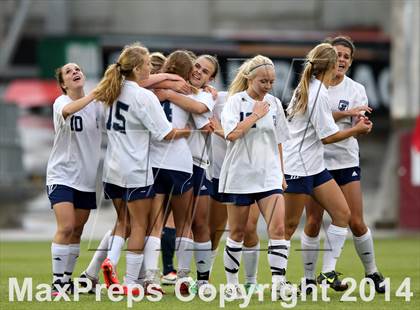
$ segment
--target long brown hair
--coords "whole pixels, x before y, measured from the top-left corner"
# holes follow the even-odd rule
[[[188,80],[189,75],[193,67],[193,61],[190,55],[186,51],[178,50],[171,53],[167,58],[162,68],[162,72],[167,73],[177,74],[185,80]]]
[[[337,61],[337,53],[331,44],[327,43],[321,43],[311,50],[306,57],[304,68],[301,78],[293,96],[293,100],[288,109],[289,118],[292,118],[294,115],[304,113],[306,110],[308,102],[309,84],[312,76],[321,76],[322,80],[325,74],[325,73],[334,68]]]
[[[131,76],[134,68],[143,66],[146,59],[148,62],[149,53],[147,48],[138,43],[133,43],[133,44],[125,46],[118,59],[117,63],[109,65],[104,75],[104,76],[94,91],[94,97],[95,99],[104,103],[110,107],[120,94],[124,78]]]

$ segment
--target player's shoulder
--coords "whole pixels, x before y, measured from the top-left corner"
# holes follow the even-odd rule
[[[61,95],[55,99],[54,104],[54,105],[58,105],[71,102],[72,101],[70,97],[68,95],[64,94]]]
[[[354,80],[347,76],[345,76],[345,81],[343,81],[349,85],[349,87],[350,87],[357,91],[361,92],[365,92],[365,88],[364,85]]]

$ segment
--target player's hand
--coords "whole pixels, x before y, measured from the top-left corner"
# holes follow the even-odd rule
[[[255,101],[255,103],[252,111],[258,118],[259,119],[266,115],[268,113],[269,109],[269,105],[267,102],[263,101]]]
[[[154,93],[158,98],[160,102],[167,100],[168,100],[170,93],[171,90],[165,89],[156,89],[155,88]]]
[[[223,129],[220,122],[217,118],[213,117],[209,119],[212,127],[213,127],[213,131],[223,131]]]
[[[357,117],[364,116],[366,112],[370,113],[372,112],[372,108],[368,106],[359,106],[348,110],[347,112],[349,116],[353,117]]]
[[[179,129],[180,128],[175,128],[176,131],[178,135],[182,137],[187,138],[189,137],[192,131],[190,127],[187,124],[186,127]]]
[[[283,174],[282,188],[284,192],[286,190],[288,186],[284,176]]]
[[[174,87],[174,91],[181,93],[185,95],[191,94],[192,92],[191,86],[185,81],[183,80],[179,80],[181,81],[176,81]]]
[[[205,85],[203,88],[204,91],[210,93],[212,96],[213,100],[216,100],[218,95],[217,89],[210,85]]]
[[[373,124],[369,119],[365,118],[361,118],[356,124],[354,127],[356,130],[358,134],[366,134],[370,132],[372,130]]]

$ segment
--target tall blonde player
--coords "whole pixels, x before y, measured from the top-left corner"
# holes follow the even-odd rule
[[[384,279],[378,270],[375,261],[373,242],[371,232],[364,222],[363,217],[363,203],[360,179],[362,174],[359,165],[359,150],[358,143],[355,137],[350,137],[342,141],[331,144],[325,145],[324,152],[325,166],[340,187],[349,206],[351,213],[349,226],[353,234],[353,239],[356,250],[365,268],[365,276],[373,280],[377,293],[384,293],[386,288],[380,286]],[[328,89],[329,105],[336,123],[340,129],[349,129],[366,112],[372,112],[368,105],[368,100],[364,87],[346,76],[352,63],[355,50],[354,45],[350,38],[340,36],[329,40],[336,50],[338,55],[338,66],[335,77]],[[301,237],[302,252],[305,274],[306,283],[315,282],[315,268],[320,244],[318,235],[321,227],[323,210],[313,198],[310,204],[305,207],[307,219],[304,231]]]
[[[116,209],[126,205],[130,218],[130,235],[127,247],[126,261],[127,263],[123,289],[125,294],[129,292],[129,287],[136,284],[143,259],[142,253],[152,199],[154,195],[152,167],[150,163],[150,145],[152,139],[161,140],[169,140],[179,137],[185,136],[185,132],[175,131],[167,120],[156,96],[150,91],[139,86],[140,82],[148,78],[150,73],[150,63],[148,49],[136,43],[125,47],[118,58],[118,62],[109,66],[104,76],[94,94],[96,99],[106,104],[108,146],[104,162],[104,172],[103,176],[105,197],[113,200]],[[108,257],[102,265],[106,285],[119,284],[116,275],[115,263]],[[136,287],[132,292],[133,295],[140,293]]]
[[[292,294],[293,287],[286,282],[287,256],[290,241],[285,241],[284,228],[284,209],[283,190],[286,186],[283,173],[282,143],[287,140],[289,135],[283,109],[279,100],[267,93],[272,89],[275,78],[275,72],[273,63],[269,58],[259,55],[243,63],[229,89],[229,98],[222,112],[221,119],[225,137],[229,141],[225,158],[220,173],[219,191],[231,197],[234,204],[227,207],[228,215],[229,233],[224,254],[224,264],[228,283],[234,286],[229,293],[238,298],[242,292],[239,288],[238,272],[241,258],[245,227],[249,217],[250,205],[256,202],[266,222],[269,237],[268,260],[271,270],[274,293],[283,296]]]
[[[373,126],[369,120],[361,119],[355,126],[340,131],[333,118],[330,109],[327,88],[335,75],[337,63],[337,54],[334,48],[329,44],[324,43],[316,46],[307,54],[304,70],[300,81],[288,108],[289,128],[292,137],[284,145],[285,171],[288,187],[285,193],[286,209],[286,236],[289,241],[299,222],[304,207],[310,196],[317,200],[332,218],[332,222],[327,231],[327,238],[330,244],[324,244],[327,249],[324,253],[322,272],[318,279],[319,283],[326,280],[331,288],[338,291],[347,290],[347,284],[342,284],[335,269],[337,260],[341,254],[341,250],[345,241],[350,215],[350,210],[340,189],[324,165],[324,144],[334,143],[356,135],[369,132]]]

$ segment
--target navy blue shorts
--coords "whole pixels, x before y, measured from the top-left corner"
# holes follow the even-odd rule
[[[70,187],[63,185],[54,184],[47,186],[47,191],[48,197],[51,203],[51,208],[58,203],[65,202],[69,202],[73,204],[74,208],[80,209],[84,209],[89,210],[97,208],[96,203],[96,192],[88,192],[80,191]]]
[[[223,194],[227,197],[225,199],[233,202],[231,202],[231,203],[237,206],[249,206],[258,201],[274,194],[283,194],[283,191],[280,189],[274,189],[276,190],[272,190],[264,192],[245,194],[237,194],[225,193]]]
[[[326,169],[321,172],[315,175],[309,176],[300,176],[284,175],[288,186],[284,193],[306,194],[310,196],[313,192],[313,189],[325,183],[333,178],[327,169]]]
[[[333,170],[329,170],[330,173],[340,187],[354,181],[360,181],[361,177],[361,171],[360,167],[350,167],[352,168],[348,168]]]
[[[153,168],[154,182],[154,191],[159,194],[163,194],[168,195],[172,192],[173,195],[179,195],[185,193],[193,187],[192,175],[186,172],[166,169],[158,168]]]
[[[209,180],[207,180],[205,170],[199,166],[193,165],[193,174],[192,178],[193,184],[193,188],[194,196],[205,196],[210,194],[210,189],[209,189],[211,185]]]
[[[134,200],[153,198],[155,195],[155,193],[152,186],[141,187],[131,188],[126,188],[122,187],[112,184],[104,182],[104,193],[105,199],[121,199],[124,201],[136,201]]]
[[[211,182],[210,181],[209,193],[211,197],[212,198],[217,201],[221,203],[225,203],[232,204],[234,203],[234,201],[233,197],[229,196],[229,194],[221,193],[219,191],[219,179],[213,178]]]

